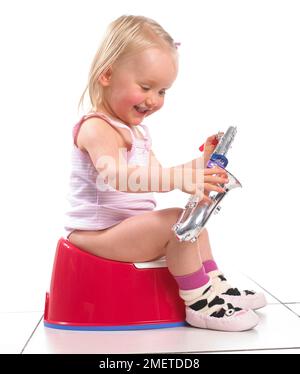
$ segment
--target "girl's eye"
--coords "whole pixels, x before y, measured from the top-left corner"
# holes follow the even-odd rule
[[[166,92],[167,91],[163,90],[159,92],[160,97],[161,96],[165,96]]]
[[[141,86],[141,87],[144,91],[148,91],[150,88],[151,87],[145,86]]]

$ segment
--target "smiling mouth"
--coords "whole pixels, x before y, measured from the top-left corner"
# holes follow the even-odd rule
[[[142,107],[136,105],[135,107],[134,105],[135,110],[140,113],[143,114],[145,114],[150,111],[148,108]]]

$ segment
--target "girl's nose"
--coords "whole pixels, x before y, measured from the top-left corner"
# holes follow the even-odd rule
[[[148,107],[153,108],[157,106],[157,100],[155,96],[156,95],[152,95],[147,97],[145,102],[147,106]]]

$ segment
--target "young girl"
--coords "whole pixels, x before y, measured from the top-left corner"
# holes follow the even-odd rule
[[[204,167],[214,149],[214,135],[208,138],[205,145],[204,157],[173,168],[163,168],[151,150],[151,140],[147,127],[141,124],[143,119],[162,108],[165,94],[176,78],[178,65],[177,45],[166,31],[153,20],[139,16],[122,16],[112,23],[92,63],[87,87],[81,98],[81,104],[88,89],[92,108],[74,128],[73,170],[71,174],[70,209],[67,215],[66,234],[71,243],[92,254],[117,261],[134,262],[150,261],[165,256],[169,270],[179,285],[179,292],[186,305],[186,319],[189,324],[196,327],[227,331],[240,331],[253,328],[258,322],[258,316],[251,310],[265,305],[264,295],[250,291],[241,291],[229,285],[213,259],[207,231],[203,230],[196,242],[179,242],[172,229],[183,209],[177,207],[155,211],[156,204],[152,192],[165,192],[178,189],[190,194],[200,194],[207,202],[209,191],[223,191],[219,185],[227,181],[227,173],[220,168],[208,169]]]

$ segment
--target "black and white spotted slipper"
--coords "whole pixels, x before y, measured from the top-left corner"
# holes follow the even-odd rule
[[[227,281],[223,274],[218,270],[208,273],[211,279],[212,285],[217,293],[222,296],[227,303],[231,303],[237,307],[245,309],[250,309],[255,310],[263,307],[267,305],[267,302],[264,293],[260,292],[256,292],[252,290],[240,290],[237,288],[233,288]]]

